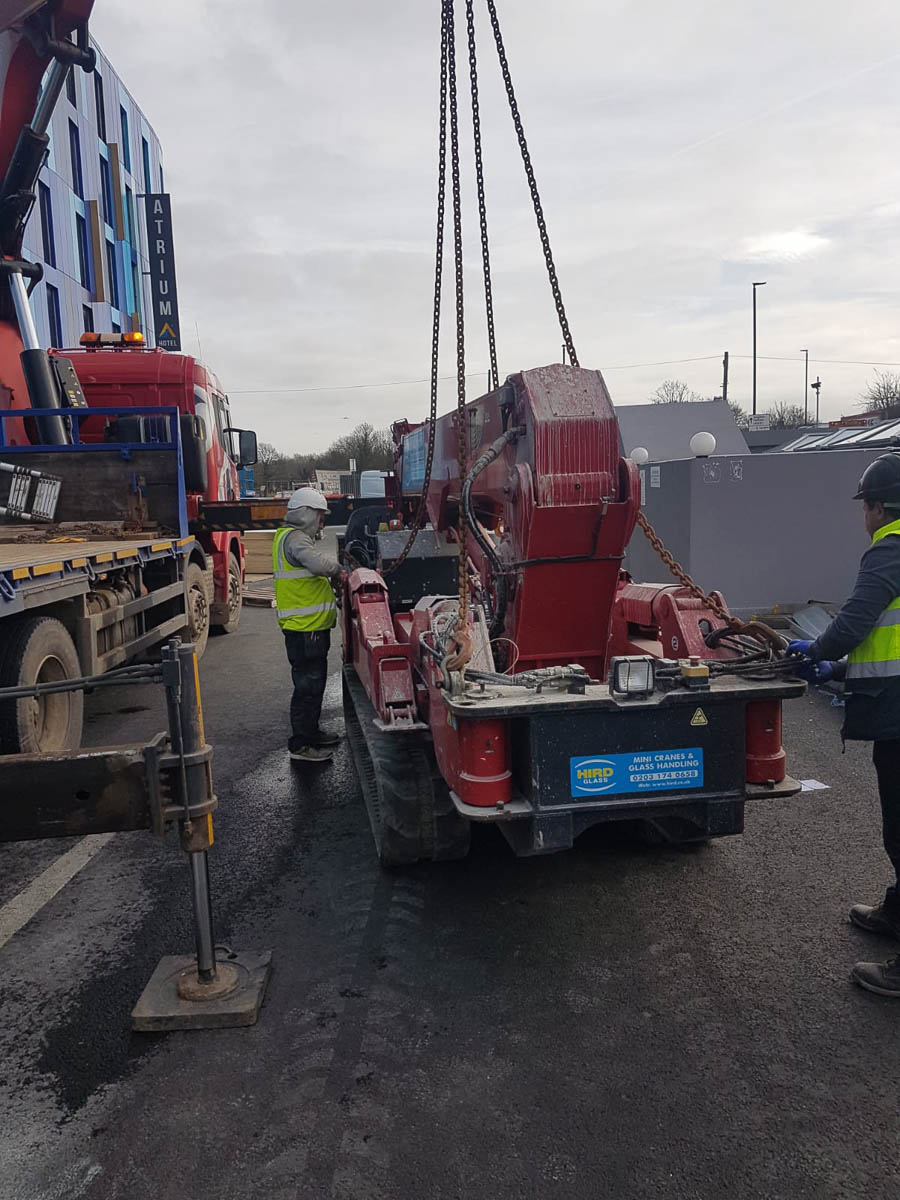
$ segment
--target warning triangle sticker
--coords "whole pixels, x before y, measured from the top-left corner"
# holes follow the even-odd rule
[[[708,721],[701,707],[697,708],[692,717],[690,723],[691,727],[708,726]]]

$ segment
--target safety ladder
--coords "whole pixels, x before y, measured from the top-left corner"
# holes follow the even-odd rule
[[[0,503],[0,516],[29,521],[50,521],[54,519],[62,481],[57,477],[16,465],[0,462],[0,471],[11,476],[8,495],[4,503]],[[34,494],[30,495],[32,480],[34,484]]]

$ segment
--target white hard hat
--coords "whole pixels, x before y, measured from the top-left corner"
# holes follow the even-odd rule
[[[289,498],[287,506],[288,511],[303,507],[308,507],[317,511],[328,512],[327,502],[323,494],[315,488],[306,486],[295,490]]]

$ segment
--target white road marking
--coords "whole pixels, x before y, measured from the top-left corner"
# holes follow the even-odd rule
[[[114,834],[108,833],[87,836],[58,858],[15,897],[0,908],[0,949],[39,912],[113,838]]]

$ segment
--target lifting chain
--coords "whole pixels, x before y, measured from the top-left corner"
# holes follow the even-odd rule
[[[468,471],[468,436],[465,382],[464,287],[454,0],[442,0],[439,120],[439,154],[435,272],[428,438],[421,496],[404,549],[384,574],[394,572],[405,560],[426,520],[428,494],[433,464],[437,419],[438,373],[446,199],[447,129],[449,110],[451,183],[453,209],[457,366],[457,452],[460,489]],[[579,365],[556,271],[546,223],[504,45],[495,0],[486,0],[503,80],[520,149],[561,332],[571,365]],[[466,14],[476,179],[490,364],[490,387],[499,387],[484,182],[474,12],[474,0],[466,0]],[[703,591],[668,550],[640,509],[636,520],[655,551],[675,578],[733,632],[749,635],[783,654],[785,641],[775,630],[760,622],[745,623],[731,616],[717,598]],[[448,656],[444,665],[450,670],[460,670],[472,655],[471,639],[466,627],[469,593],[466,516],[460,500],[458,523],[459,565],[459,608],[455,631],[457,654]]]
[[[561,291],[554,263],[545,219],[523,126],[514,90],[494,0],[486,0],[488,8],[502,74],[533,204],[539,234],[547,268],[550,284],[564,342],[571,364],[577,368],[579,364],[562,298]]]
[[[712,595],[705,593],[666,547],[642,511],[638,510],[637,522],[650,544],[674,577],[697,599],[703,603],[732,631],[752,637],[770,646],[778,653],[784,653],[785,641],[779,633],[761,621],[744,622],[730,615],[720,602]]]
[[[451,185],[453,212],[456,318],[457,379],[457,449],[459,485],[461,489],[467,473],[468,451],[465,368],[464,280],[459,142],[458,100],[456,68],[454,13],[454,0],[443,0],[448,14],[448,90],[450,125]],[[455,633],[459,651],[449,669],[460,669],[472,652],[467,630],[468,590],[467,524],[461,498],[458,515],[459,574],[459,609]],[[469,654],[466,655],[465,642],[469,642]]]
[[[453,208],[457,351],[457,450],[460,487],[468,470],[468,432],[465,405],[464,285],[459,147],[458,97],[457,87],[454,6],[455,0],[442,0],[438,199],[430,409],[426,459],[421,498],[405,546],[385,575],[397,569],[405,560],[427,518],[427,495],[432,471],[437,413],[437,373],[445,214],[447,114],[449,109],[451,174]],[[554,300],[567,353],[573,367],[579,364],[561,295],[544,214],[510,72],[494,0],[486,0],[505,88],[526,174]],[[483,164],[474,11],[474,0],[466,0],[466,14],[476,180],[483,267],[491,387],[499,386]],[[459,633],[464,636],[469,590],[466,517],[460,504],[458,527],[459,553]]]
[[[401,566],[410,552],[418,534],[426,522],[428,493],[432,471],[434,453],[438,395],[439,344],[440,337],[446,183],[446,151],[449,28],[448,16],[449,4],[443,0],[441,20],[440,94],[439,105],[439,153],[437,199],[436,239],[430,387],[430,409],[428,423],[427,447],[421,497],[409,532],[409,536],[399,556],[382,574],[388,575]]]
[[[487,332],[490,365],[489,390],[499,387],[499,380],[493,307],[489,243],[485,197],[479,98],[474,12],[474,0],[466,0],[466,9],[471,92],[476,185],[481,239]]]

